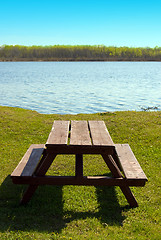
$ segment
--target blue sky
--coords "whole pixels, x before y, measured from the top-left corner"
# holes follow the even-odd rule
[[[15,45],[15,44],[31,46],[32,45],[102,45],[111,46],[150,47],[161,46],[161,0],[153,0],[151,1],[145,0],[76,0],[10,0],[0,0],[0,45],[9,44]]]

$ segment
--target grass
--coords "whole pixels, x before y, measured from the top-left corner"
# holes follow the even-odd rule
[[[16,108],[0,107],[0,144],[1,148],[0,153],[0,239],[61,239],[136,239],[147,240],[152,239],[159,240],[161,233],[161,182],[160,178],[161,158],[161,111],[147,112],[138,112],[130,111],[126,112],[102,113],[86,115],[85,114],[73,115],[50,115],[40,114],[34,111],[27,110]],[[66,120],[104,120],[115,143],[129,143],[134,153],[148,178],[148,182],[145,187],[133,187],[132,190],[139,204],[139,208],[130,208],[124,196],[118,187],[98,187],[76,186],[40,186],[27,206],[19,206],[19,201],[26,186],[15,185],[11,182],[10,175],[19,162],[29,146],[34,143],[45,143],[52,126],[53,121],[57,119]],[[63,174],[74,175],[74,156],[58,156],[48,172],[48,174],[57,175]],[[110,174],[108,170],[100,156],[90,156],[88,155],[84,157],[84,174],[89,175],[106,174]]]

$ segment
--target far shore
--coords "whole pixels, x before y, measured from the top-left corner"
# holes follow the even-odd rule
[[[75,46],[68,45],[64,45],[42,46],[33,46],[11,45],[4,45],[0,47],[0,61],[70,61],[127,61],[161,61],[161,47],[157,46],[153,48],[145,47],[147,48],[135,47],[137,48],[131,47],[117,47],[113,46],[95,45],[94,46],[88,45],[73,45]]]
[[[32,59],[28,58],[17,58],[15,59],[9,58],[7,59],[0,59],[0,62],[161,62],[161,59],[149,59],[151,58],[144,59],[136,58],[136,59],[118,58],[109,58],[103,59],[99,58],[95,59],[83,58],[84,59],[78,58],[76,59],[72,58],[60,58],[42,59],[36,58]]]

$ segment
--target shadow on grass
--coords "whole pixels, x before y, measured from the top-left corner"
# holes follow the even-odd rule
[[[78,219],[81,219],[94,218],[99,220],[103,226],[112,225],[119,226],[123,226],[123,222],[125,218],[122,214],[122,211],[124,211],[127,209],[129,209],[129,206],[124,207],[120,207],[119,203],[118,203],[116,194],[115,189],[114,187],[107,187],[103,186],[105,187],[96,187],[96,191],[97,199],[99,207],[99,211],[97,212],[92,211],[80,212],[81,211],[77,212],[69,211],[64,212],[64,215],[68,216],[66,219],[66,223],[68,223]]]
[[[65,228],[67,224],[75,220],[90,218],[95,218],[99,220],[103,225],[117,225],[122,226],[124,218],[121,211],[126,210],[119,206],[116,195],[114,187],[96,187],[96,193],[98,201],[99,207],[99,211],[97,212],[86,211],[82,212],[70,211],[63,211],[63,201],[62,186],[39,186],[33,197],[29,203],[25,206],[20,206],[19,203],[21,197],[24,190],[24,186],[14,185],[11,180],[9,175],[4,181],[0,187],[0,232],[11,231],[27,231],[50,232],[60,233],[63,228]]]

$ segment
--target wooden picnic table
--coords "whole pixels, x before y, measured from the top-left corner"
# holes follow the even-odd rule
[[[144,186],[147,178],[140,165],[136,159],[129,145],[127,144],[114,144],[104,122],[105,121],[54,121],[51,131],[47,140],[46,144],[32,144],[29,148],[20,162],[11,175],[13,183],[18,184],[28,184],[29,186],[22,199],[21,202],[23,204],[27,203],[30,199],[39,185],[80,185],[103,186],[119,186],[125,196],[131,207],[136,207],[138,205],[136,200],[130,189],[130,186]],[[101,155],[111,172],[113,177],[103,176],[83,176],[83,154],[97,154]],[[55,158],[59,154],[75,154],[75,176],[47,176],[45,175]]]

